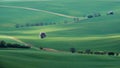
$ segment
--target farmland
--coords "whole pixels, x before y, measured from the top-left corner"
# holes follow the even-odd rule
[[[86,0],[71,0],[67,1],[61,0],[37,0],[33,1],[27,0],[21,1],[23,0],[1,0],[0,3],[0,40],[5,40],[6,42],[23,44],[26,45],[26,44],[31,46],[33,48],[29,49],[22,49],[12,48],[14,49],[6,48],[0,49],[0,68],[53,68],[84,68],[119,68],[120,58],[119,56],[97,55],[91,55],[75,53],[75,54],[70,53],[70,48],[72,47],[76,48],[77,51],[82,50],[90,49],[93,51],[105,51],[120,52],[120,41],[120,26],[119,28],[120,22],[120,1],[116,0],[90,0],[92,1]],[[39,47],[42,47],[54,49],[59,51],[61,52],[52,52],[39,50]],[[87,18],[87,15],[91,14],[95,14],[93,13],[99,13],[102,15],[99,17]],[[45,32],[47,36],[46,38],[42,39],[38,36],[40,32]],[[105,14],[109,11],[113,11],[115,15],[107,15]],[[79,18],[79,21],[75,22],[73,18]],[[34,25],[39,23],[44,25],[35,26],[37,25]],[[16,25],[19,25],[19,28],[16,28]],[[29,26],[27,25],[25,24],[29,24]]]

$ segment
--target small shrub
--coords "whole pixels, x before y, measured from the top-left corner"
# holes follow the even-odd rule
[[[70,52],[75,53],[76,51],[76,49],[74,48],[70,48]]]

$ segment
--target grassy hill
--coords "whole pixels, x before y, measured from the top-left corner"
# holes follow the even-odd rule
[[[0,63],[1,64],[1,68],[10,68],[8,67],[17,68],[15,67],[20,68],[22,67],[27,68],[41,68],[39,67],[46,68],[50,68],[48,67],[57,68],[62,68],[60,67],[67,68],[71,68],[75,67],[76,68],[80,67],[89,68],[97,68],[95,67],[102,68],[110,68],[108,67],[115,68],[119,68],[119,64],[118,66],[120,59],[120,57],[115,57],[103,56],[85,55],[74,54],[66,53],[55,53],[41,52],[37,51],[25,50],[17,50],[13,51],[7,50],[9,51],[0,51],[2,52],[0,56],[1,58],[1,62],[3,63]]]
[[[114,15],[116,16],[109,16],[97,18],[91,19],[86,20],[79,23],[72,24],[54,25],[38,27],[20,28],[14,30],[16,31],[12,32],[8,31],[8,33],[2,33],[8,35],[13,36],[22,40],[23,41],[38,47],[40,47],[40,46],[52,48],[60,50],[69,50],[69,48],[74,47],[80,50],[82,49],[83,50],[90,48],[90,49],[97,50],[114,51],[119,51],[119,47],[118,49],[120,43],[119,42],[120,37],[119,32],[120,32],[119,27],[119,19],[115,17],[118,15]],[[41,32],[46,32],[47,34],[47,38],[43,39],[40,39],[39,37],[39,33]],[[112,22],[113,18],[115,20],[114,23]],[[103,21],[101,21],[105,19],[107,20]],[[31,41],[33,42],[30,42]]]
[[[90,0],[92,1],[84,0],[71,0],[67,1],[61,0],[47,0],[43,1],[43,0],[30,1],[26,0],[22,1],[16,0],[17,1],[9,0],[4,0],[0,1],[0,40],[4,40],[7,42],[25,44],[29,44],[34,47],[30,49],[24,50],[26,49],[0,49],[0,68],[53,68],[97,68],[119,68],[120,58],[119,56],[96,55],[88,55],[80,54],[74,53],[76,54],[70,54],[72,53],[68,52],[71,47],[73,47],[77,49],[78,50],[83,50],[90,49],[94,51],[107,51],[120,52],[120,41],[120,26],[119,28],[120,22],[120,8],[119,1],[115,0],[107,0],[103,1],[99,0]],[[16,28],[15,25],[17,24],[22,25],[26,25],[28,22],[29,24],[42,23],[49,23],[54,22],[57,24],[51,25],[39,26],[35,26]],[[35,48],[39,48],[40,46],[53,49],[60,50],[60,52],[53,52],[43,51],[35,49]],[[88,19],[84,16],[95,13],[101,13],[101,17],[96,17],[89,19]],[[39,33],[42,32],[46,32],[47,36],[44,40],[39,38]],[[108,15],[107,17],[106,13],[111,10],[116,14],[112,15]],[[74,23],[74,17],[79,17],[80,21],[76,23]],[[63,22],[67,21],[67,23]]]

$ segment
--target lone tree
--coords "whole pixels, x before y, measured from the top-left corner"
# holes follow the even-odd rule
[[[42,39],[46,37],[46,33],[42,32],[43,33],[40,33],[41,40]]]
[[[115,13],[113,11],[109,11],[108,13],[107,11],[107,15],[113,15]]]
[[[18,28],[21,26],[18,24],[16,24],[15,27]]]
[[[70,51],[73,53],[77,52],[76,51],[76,49],[74,48],[70,48]]]
[[[86,16],[89,18],[93,18],[95,16],[91,15]]]

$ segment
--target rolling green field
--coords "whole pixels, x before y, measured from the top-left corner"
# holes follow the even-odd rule
[[[120,1],[116,0],[90,0],[92,1],[86,0],[55,0],[33,0],[35,1],[29,0],[1,0],[0,3],[0,40],[5,40],[6,42],[23,44],[26,45],[26,44],[31,46],[32,48],[30,49],[0,48],[0,68],[120,68],[120,56],[96,55],[79,54],[77,53],[73,54],[69,52],[70,48],[73,47],[77,49],[77,51],[82,50],[90,49],[93,51],[105,51],[120,52],[120,26],[119,28],[120,22]],[[40,46],[47,48],[58,50],[60,51],[58,52],[52,52],[39,50]],[[29,23],[30,24],[41,23],[46,23],[48,24],[46,25],[42,26],[28,26],[30,27],[24,26]],[[96,17],[88,19],[86,16],[95,13],[100,13],[101,15],[100,17]],[[39,33],[44,31],[47,35],[48,36],[44,39],[39,38]],[[105,14],[109,11],[113,11],[115,15],[107,15]],[[79,18],[79,22],[75,23],[74,20],[75,17]],[[23,25],[23,27],[17,28],[15,26],[16,24]],[[53,22],[56,24],[51,25],[47,25]]]

